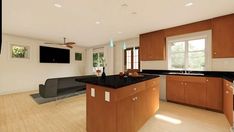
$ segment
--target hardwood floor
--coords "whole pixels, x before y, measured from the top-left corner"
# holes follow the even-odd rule
[[[82,95],[61,100],[54,102],[38,105],[30,96],[31,93],[35,93],[35,91],[31,92],[28,92],[8,95],[0,96],[0,132],[85,132],[86,116],[86,96]],[[195,132],[229,132],[229,125],[223,114],[185,106],[171,103],[164,102],[160,102],[160,108],[156,115],[150,118],[148,122],[138,131],[141,132]]]

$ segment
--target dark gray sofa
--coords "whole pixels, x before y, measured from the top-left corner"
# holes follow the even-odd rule
[[[39,85],[39,92],[40,96],[45,97],[43,98],[55,97],[60,95],[63,94],[74,92],[78,91],[85,90],[86,86],[85,83],[79,82],[78,82],[74,79],[81,78],[91,77],[95,75],[88,75],[86,76],[77,76],[71,77],[55,78],[47,79],[44,85],[42,84]]]

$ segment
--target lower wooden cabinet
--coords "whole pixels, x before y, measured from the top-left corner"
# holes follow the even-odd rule
[[[223,86],[223,110],[226,117],[231,126],[233,126],[233,87],[231,83],[225,80],[224,79]]]
[[[222,90],[222,79],[218,78],[210,77],[204,77],[184,76],[167,76],[166,80],[167,82],[166,92],[167,94],[167,100],[175,102],[187,104],[191,105],[210,109],[222,112],[223,111],[222,104],[222,97],[223,99]]]
[[[86,92],[87,96],[87,131],[90,132],[137,132],[152,115],[158,110],[159,106],[159,78],[156,78],[143,82],[117,89],[113,89],[97,86],[95,85],[87,84],[87,88]],[[104,100],[105,94],[106,91],[110,92],[111,97],[109,102]],[[95,88],[95,97],[91,97],[91,88]]]
[[[184,78],[173,76],[167,76],[166,79],[166,96],[167,100],[173,101],[181,103],[185,103],[185,88],[183,84],[184,84],[183,79]]]
[[[221,78],[209,77],[207,78],[206,79],[206,107],[212,109],[222,112],[223,110],[223,80]]]
[[[185,103],[190,104],[196,106],[205,107],[206,105],[206,87],[203,82],[203,81],[199,82],[184,82],[185,88]]]

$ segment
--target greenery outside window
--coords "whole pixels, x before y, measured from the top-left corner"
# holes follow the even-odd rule
[[[199,37],[201,38],[191,39],[186,39],[178,41],[173,41],[169,42],[169,47],[168,52],[169,50],[168,60],[169,65],[168,65],[170,70],[185,70],[183,69],[190,70],[205,70],[205,59],[206,61],[205,54],[206,38],[204,37]]]
[[[13,45],[11,47],[11,57],[14,58],[29,58],[29,47],[27,46]]]
[[[99,67],[104,67],[104,53],[102,52],[95,52],[97,53],[93,53],[93,66],[94,68]]]

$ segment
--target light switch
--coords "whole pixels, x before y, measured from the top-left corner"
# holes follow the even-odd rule
[[[91,97],[95,97],[95,89],[93,88],[91,88]]]
[[[105,101],[110,102],[110,92],[105,91]]]

